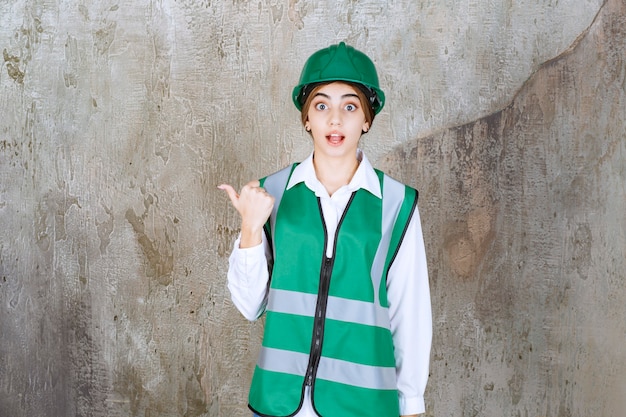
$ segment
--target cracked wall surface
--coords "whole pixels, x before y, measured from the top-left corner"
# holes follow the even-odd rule
[[[247,416],[247,391],[264,323],[247,323],[232,306],[226,286],[227,257],[238,230],[238,217],[216,185],[225,181],[238,186],[306,156],[311,148],[289,96],[304,61],[314,50],[345,39],[375,60],[389,102],[361,143],[373,163],[419,189],[431,278],[435,332],[426,416],[450,416],[623,417],[626,361],[622,346],[626,338],[624,275],[626,254],[626,10],[622,0],[505,1],[501,2],[265,0],[256,1],[170,0],[69,1],[14,0],[0,3],[0,273],[0,416]]]

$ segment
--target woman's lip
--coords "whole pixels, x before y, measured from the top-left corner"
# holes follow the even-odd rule
[[[328,133],[327,136],[334,136],[332,135],[340,136],[344,136],[342,132],[338,131],[332,131]]]

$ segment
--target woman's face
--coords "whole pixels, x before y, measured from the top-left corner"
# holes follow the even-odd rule
[[[357,93],[353,87],[341,82],[334,82],[322,86],[315,92],[308,109],[308,119],[305,124],[305,128],[311,132],[314,142],[314,150],[316,157],[332,157],[336,158],[347,157],[355,158],[358,145],[362,132],[367,131],[369,127]]]

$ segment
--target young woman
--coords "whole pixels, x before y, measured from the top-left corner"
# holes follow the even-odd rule
[[[391,417],[416,415],[425,412],[424,392],[428,376],[432,330],[431,307],[425,253],[417,201],[417,191],[394,180],[374,168],[358,147],[362,134],[369,131],[375,116],[383,107],[385,98],[373,63],[366,55],[343,42],[315,52],[306,62],[298,85],[293,90],[293,102],[301,112],[303,125],[312,137],[313,151],[307,159],[260,180],[250,182],[238,193],[228,184],[220,184],[241,216],[241,233],[235,244],[229,262],[228,283],[234,304],[248,320],[257,320],[265,311],[266,321],[262,346],[249,393],[249,408],[258,416]]]

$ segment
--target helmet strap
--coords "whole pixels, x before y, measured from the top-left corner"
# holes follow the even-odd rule
[[[374,90],[367,86],[359,83],[353,83],[353,85],[360,89],[364,94],[368,100],[373,110],[380,106],[380,101],[377,94],[376,94],[375,90]]]
[[[304,85],[301,89],[299,94],[297,97],[298,102],[303,106],[306,101],[307,97],[313,90],[313,89],[321,83],[309,83],[311,84]]]

